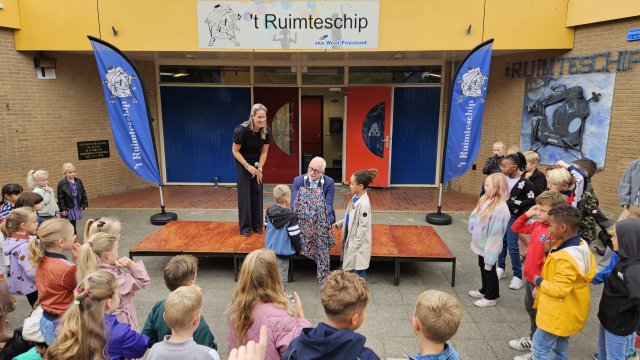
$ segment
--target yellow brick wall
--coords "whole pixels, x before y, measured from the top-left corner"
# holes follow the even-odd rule
[[[451,190],[478,195],[483,177],[481,170],[486,158],[490,156],[492,144],[497,141],[503,141],[507,148],[513,144],[519,144],[524,91],[524,78],[507,78],[504,73],[506,65],[512,62],[530,61],[540,59],[547,59],[554,56],[574,56],[611,51],[616,59],[618,50],[633,50],[640,49],[640,42],[626,42],[627,29],[640,28],[640,18],[634,18],[576,27],[574,49],[563,54],[555,52],[540,52],[494,57],[492,62],[487,101],[484,114],[482,138],[479,154],[475,162],[477,169],[469,171],[450,185]],[[640,97],[640,64],[633,64],[632,70],[617,72],[615,86],[606,159],[604,170],[593,177],[593,184],[603,209],[610,216],[617,216],[620,212],[617,196],[617,188],[618,182],[629,163],[640,156],[640,141],[638,141],[638,132],[640,121],[640,112],[637,108]],[[614,70],[615,65],[609,67]]]
[[[50,172],[50,185],[55,188],[62,176],[61,165],[66,162],[73,162],[87,190],[88,198],[151,186],[148,182],[143,181],[127,168],[120,159],[112,136],[103,93],[99,85],[99,77],[93,55],[84,55],[64,53],[46,53],[47,57],[57,58],[56,80],[38,80],[33,63],[34,53],[22,53],[15,51],[13,30],[0,28],[0,186],[9,182],[18,182],[26,188],[26,174],[31,169],[44,169]],[[109,139],[110,158],[78,161],[76,142]],[[151,84],[152,93],[147,95],[150,101],[151,116],[157,120],[154,68],[153,63],[136,63],[146,85]]]

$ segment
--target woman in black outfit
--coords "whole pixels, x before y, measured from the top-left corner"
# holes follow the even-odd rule
[[[266,119],[267,110],[265,106],[257,103],[252,106],[249,119],[238,126],[234,129],[232,152],[236,162],[237,187],[240,233],[245,236],[250,236],[252,230],[258,233],[262,233],[263,223],[263,168],[266,161],[271,134],[266,125]]]

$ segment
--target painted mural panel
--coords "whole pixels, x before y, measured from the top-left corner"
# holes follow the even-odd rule
[[[525,80],[525,91],[521,130],[520,145],[523,150],[536,150],[540,155],[541,163],[551,165],[560,160],[571,161],[585,157],[594,160],[600,169],[604,167],[607,147],[615,80],[615,72],[554,77],[530,77]]]

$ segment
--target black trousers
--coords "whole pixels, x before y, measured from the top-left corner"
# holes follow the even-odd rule
[[[484,257],[478,255],[478,264],[480,267],[481,273],[482,287],[479,291],[483,294],[485,299],[490,300],[494,300],[500,297],[499,292],[499,285],[495,263],[491,269],[492,270],[485,270]]]
[[[38,294],[37,290],[31,293],[27,294],[26,295],[26,296],[31,307],[35,306],[34,305],[38,300]]]
[[[257,182],[257,178],[252,176],[242,165],[236,162],[237,188],[240,233],[249,233],[253,230],[261,230],[263,226],[263,185]]]

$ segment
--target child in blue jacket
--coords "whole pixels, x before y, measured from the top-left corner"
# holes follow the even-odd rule
[[[273,191],[274,201],[277,202],[267,209],[265,217],[266,234],[265,239],[265,247],[275,252],[280,278],[284,288],[288,282],[289,259],[295,255],[300,253],[300,231],[297,214],[289,208],[291,196],[291,192],[288,186],[280,184],[276,186]]]

